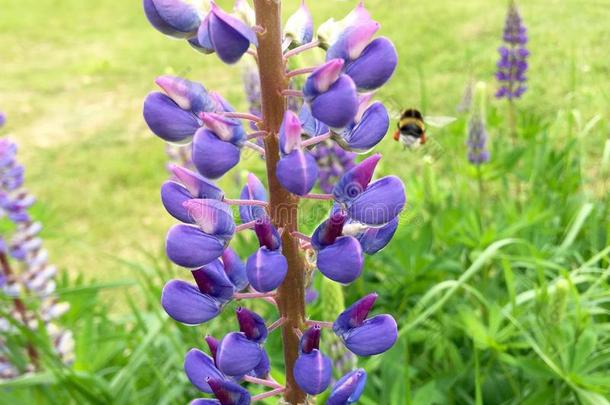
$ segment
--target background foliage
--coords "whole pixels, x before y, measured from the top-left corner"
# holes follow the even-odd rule
[[[386,250],[367,262],[364,278],[344,290],[348,304],[370,290],[380,292],[379,312],[390,312],[400,321],[400,340],[390,353],[361,362],[372,373],[361,404],[571,404],[607,404],[610,397],[609,289],[610,173],[608,66],[610,1],[531,0],[520,7],[530,33],[530,87],[519,107],[519,141],[513,147],[506,124],[506,104],[493,101],[487,106],[492,159],[483,169],[484,193],[479,197],[475,171],[466,161],[465,133],[466,117],[454,111],[470,78],[492,81],[505,10],[503,1],[471,0],[467,2],[368,0],[367,5],[397,46],[401,60],[397,74],[379,97],[395,109],[418,105],[429,115],[457,115],[458,121],[447,129],[434,131],[429,145],[415,152],[405,151],[388,137],[382,143],[381,174],[396,173],[406,182],[409,204],[396,237]],[[158,187],[166,177],[164,147],[147,130],[141,116],[141,103],[157,74],[172,73],[205,83],[242,107],[240,67],[228,69],[178,43],[165,39],[148,26],[138,1],[0,0],[0,45],[1,49],[0,108],[8,114],[8,134],[21,144],[20,158],[26,165],[27,186],[38,196],[37,217],[45,223],[44,236],[53,261],[65,271],[59,294],[73,306],[62,322],[75,332],[77,359],[73,367],[61,367],[49,352],[43,352],[46,371],[0,385],[0,403],[180,404],[196,396],[180,369],[186,348],[203,345],[203,333],[219,335],[235,324],[230,311],[225,311],[226,322],[215,322],[203,328],[180,327],[166,317],[158,303],[163,280],[180,273],[164,260],[161,247],[170,220],[159,203]],[[317,22],[346,13],[354,4],[338,1],[311,2]],[[245,173],[237,172],[223,180],[223,188],[235,192]],[[314,209],[302,222],[312,229],[324,213]],[[249,169],[262,174],[261,161],[250,156]],[[311,311],[324,314],[324,293]],[[294,1],[284,1],[286,13],[296,7]],[[254,241],[242,237],[237,243],[250,246]],[[281,367],[275,367],[275,377],[281,379]],[[279,348],[276,335],[268,344]],[[42,346],[45,339],[29,333]]]

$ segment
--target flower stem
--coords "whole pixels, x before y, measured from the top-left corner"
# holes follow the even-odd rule
[[[254,200],[232,199],[223,198],[223,202],[229,205],[246,206],[256,206],[267,207],[268,205],[267,201]]]
[[[257,132],[253,132],[247,135],[247,139],[249,140],[263,137],[267,135],[267,132],[265,131],[255,131]]]
[[[248,113],[232,112],[222,112],[221,115],[228,118],[242,119],[251,121],[255,122],[259,122],[261,121],[260,117],[257,116],[253,114]]]
[[[276,389],[280,388],[284,388],[283,387],[282,385],[272,381],[258,378],[247,375],[243,377],[244,381],[251,382],[249,383],[257,384]]]
[[[252,229],[255,227],[257,221],[255,220],[243,224],[237,225],[235,230],[238,232],[245,230]]]
[[[283,96],[288,97],[292,96],[293,97],[303,97],[303,95],[302,91],[298,90],[288,89],[284,89],[281,93]]]
[[[254,143],[247,141],[244,144],[244,146],[257,152],[264,156],[265,156],[266,152],[265,149]]]
[[[313,194],[308,194],[302,197],[307,199],[322,200],[333,200],[334,198],[335,197],[331,194],[315,194],[311,193]]]
[[[298,229],[298,198],[280,186],[276,173],[276,167],[279,160],[279,147],[277,135],[286,109],[286,99],[280,94],[288,88],[288,81],[285,75],[284,56],[282,50],[282,37],[281,6],[279,1],[254,0],[256,23],[266,29],[265,35],[258,35],[259,43],[258,50],[263,122],[258,126],[272,135],[264,138],[270,199],[269,213],[276,228],[283,227],[285,231],[282,236],[282,252],[288,263],[288,274],[279,289],[277,299],[280,316],[285,318],[282,330],[286,384],[285,391],[275,390],[265,394],[275,395],[283,392],[285,402],[294,405],[306,403],[307,395],[296,384],[293,373],[294,365],[298,357],[299,338],[294,331],[301,329],[305,320],[305,264],[299,248],[299,241],[291,235]]]
[[[252,402],[262,400],[282,393],[287,391],[287,389],[282,387],[283,388],[278,388],[271,391],[270,391],[253,396],[251,399]]]
[[[284,324],[285,320],[285,318],[281,317],[266,328],[268,329],[268,332],[270,332],[276,329]]]
[[[322,328],[332,328],[333,326],[333,322],[319,321],[311,320],[307,320],[306,322],[307,326],[316,326],[316,325]]]
[[[302,142],[302,147],[306,147],[317,144],[326,140],[330,138],[331,137],[331,133],[330,131],[326,133],[318,136],[313,137]]]
[[[299,54],[310,49],[316,48],[320,45],[319,41],[316,40],[309,43],[302,45],[291,50],[285,53],[284,56],[285,59],[289,59],[289,58]]]
[[[308,67],[296,69],[288,72],[286,76],[289,78],[292,78],[300,75],[312,73],[317,67],[318,66],[311,66],[313,67]]]
[[[234,293],[233,298],[238,300],[241,299],[249,299],[275,297],[276,293]]]

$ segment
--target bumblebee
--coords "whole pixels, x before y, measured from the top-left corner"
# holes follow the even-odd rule
[[[438,127],[442,127],[456,120],[452,117],[424,117],[419,110],[410,108],[412,109],[405,109],[400,116],[396,130],[393,136],[395,141],[400,141],[406,147],[413,148],[426,143],[426,133],[427,125]]]

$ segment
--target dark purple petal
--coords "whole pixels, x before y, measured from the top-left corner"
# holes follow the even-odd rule
[[[314,249],[319,250],[326,246],[333,244],[338,237],[342,235],[344,225],[347,219],[347,216],[345,212],[341,210],[338,210],[331,212],[330,217],[318,226],[312,235],[312,245]]]
[[[294,379],[302,390],[311,395],[316,395],[326,390],[330,383],[332,372],[332,366],[331,361],[328,357],[323,355],[319,350],[315,349],[311,353],[305,354],[301,354],[297,359],[294,366]]]
[[[203,392],[210,393],[214,393],[207,381],[210,378],[222,380],[225,379],[221,372],[217,369],[212,358],[203,352],[197,349],[191,349],[186,354],[184,362],[184,370],[191,383],[198,389]]]
[[[214,393],[221,405],[249,405],[251,402],[251,397],[248,391],[232,381],[211,378],[208,382]]]
[[[300,111],[299,115],[299,119],[303,128],[304,133],[312,137],[324,134],[329,132],[329,128],[324,124],[318,120],[314,118],[311,112],[309,105],[303,104]]]
[[[182,222],[189,223],[194,223],[183,204],[187,201],[193,198],[187,189],[178,183],[171,181],[166,181],[161,188],[161,199],[164,206],[168,212],[175,218]]]
[[[358,58],[346,65],[345,71],[353,80],[356,86],[359,91],[369,91],[377,89],[384,85],[391,77],[396,69],[398,61],[398,56],[395,47],[389,39],[382,37],[376,39],[369,44]]]
[[[259,344],[248,339],[241,333],[232,332],[226,335],[219,344],[216,360],[219,369],[228,376],[242,376],[250,372],[260,363],[262,355],[262,349]]]
[[[229,247],[227,247],[223,253],[222,260],[225,272],[235,287],[237,291],[243,290],[248,284],[246,272],[246,268],[245,264],[234,250]]]
[[[331,85],[328,91],[321,94],[316,97],[310,103],[312,115],[323,123],[332,128],[343,128],[353,121],[358,109],[358,99],[355,84],[349,76],[345,75],[341,75],[338,80]]]
[[[254,368],[253,373],[255,377],[260,378],[266,379],[268,376],[270,372],[270,361],[267,353],[263,348],[261,360],[258,365]]]
[[[260,292],[269,292],[275,290],[284,280],[286,276],[288,267],[286,258],[279,251],[270,251],[265,246],[257,250],[254,254],[249,257],[246,265],[246,269],[249,282],[254,289]]]
[[[378,144],[382,140],[386,134],[390,124],[388,112],[382,103],[376,102],[366,109],[360,121],[348,130],[342,132],[335,138],[340,145],[346,149],[351,151],[363,153],[368,151]]]
[[[243,188],[240,195],[240,199],[249,200],[267,201],[267,193],[265,188],[261,181],[252,173],[249,173],[246,185]],[[264,207],[243,205],[239,207],[240,218],[243,224],[244,223],[250,222],[263,217],[266,213]]]
[[[216,356],[218,348],[220,342],[215,338],[213,336],[207,335],[204,339],[209,348],[212,359],[216,358]],[[215,360],[214,360],[214,364],[215,362]]]
[[[264,217],[260,218],[256,221],[254,229],[258,239],[261,247],[265,247],[272,251],[278,250],[281,246],[281,239],[279,234],[276,228],[271,222],[270,218],[265,215]]]
[[[203,176],[213,179],[219,178],[239,163],[240,157],[240,149],[231,143],[222,141],[212,132],[203,128],[196,132],[193,140],[192,151],[192,157],[193,163],[197,169]]]
[[[365,320],[361,326],[352,329],[348,332],[341,336],[347,348],[354,353],[360,356],[369,356],[379,354],[388,350],[393,346],[397,339],[398,334],[396,321],[389,315],[384,314]]]
[[[200,18],[197,10],[195,6],[189,2],[180,0],[143,0],[144,11],[149,21],[156,29],[165,34],[178,38],[187,38],[193,35],[200,23]]]
[[[348,405],[357,402],[362,394],[363,393],[367,378],[366,370],[360,368],[352,371],[345,375],[335,383],[326,404],[329,405]]]
[[[188,213],[202,231],[208,234],[227,241],[231,239],[235,231],[235,225],[232,212],[228,205],[220,201],[212,199],[191,199],[184,203]]]
[[[264,319],[259,315],[254,312],[242,307],[239,307],[236,312],[241,332],[250,340],[260,343],[264,342],[268,334],[267,328]]]
[[[333,329],[338,336],[348,332],[351,329],[362,325],[368,315],[378,296],[376,293],[372,293],[357,301],[338,316],[333,325]]]
[[[167,234],[166,243],[166,252],[169,259],[176,264],[180,266],[192,269],[199,268],[211,262],[221,256],[225,248],[223,240],[207,234],[193,226],[179,224],[172,227]]]
[[[351,283],[359,277],[362,271],[364,260],[361,246],[357,239],[351,236],[344,236],[337,239],[334,244],[323,248],[318,253],[317,262],[317,266],[321,273],[328,278],[334,281],[345,284]]]
[[[300,195],[304,195],[310,192],[313,188],[317,180],[318,174],[318,167],[315,158],[307,151],[296,149],[289,154],[282,157],[277,164],[277,177],[282,187],[294,194]]]
[[[364,224],[373,226],[386,224],[398,216],[403,209],[406,203],[406,198],[404,186],[401,180],[395,176],[386,176],[369,185],[366,190],[349,203],[347,209],[349,216],[353,219]]]
[[[251,43],[258,46],[256,35],[252,29],[244,24],[242,21],[222,11],[219,7],[212,3],[212,10],[208,17],[209,19],[208,28],[210,41],[214,49],[222,61],[228,64],[236,63],[248,49]],[[199,38],[201,42],[201,34]]]
[[[165,75],[157,78],[155,82],[181,109],[189,111],[195,114],[202,112],[210,112],[214,110],[215,105],[204,86],[199,83],[182,78],[173,76]]]
[[[196,116],[190,112],[182,109],[170,98],[164,94],[159,92],[153,92],[148,95],[144,103],[143,114],[145,120],[151,131],[164,140],[170,142],[183,142],[194,135],[201,125]]]
[[[365,254],[372,255],[383,249],[391,240],[397,230],[399,221],[398,218],[395,218],[383,227],[371,227],[362,233],[356,236],[360,243]]]
[[[229,279],[224,270],[222,263],[218,259],[198,270],[191,271],[198,287],[201,292],[219,300],[223,302],[229,301],[233,296],[235,289],[234,285]]]
[[[364,160],[356,166],[345,173],[337,183],[333,190],[333,195],[336,201],[340,203],[346,203],[351,201],[357,197],[365,191],[372,179],[376,166],[381,158],[381,154],[374,154]]]
[[[319,349],[321,330],[320,326],[316,325],[309,328],[304,332],[300,340],[299,348],[301,353],[306,354],[312,353],[311,352],[316,349]]]
[[[186,187],[191,195],[191,198],[210,199],[222,200],[224,196],[224,192],[212,182],[199,174],[185,168],[175,165],[170,165],[170,170],[177,180]]]
[[[198,288],[186,282],[179,280],[171,280],[163,287],[161,302],[163,307],[170,317],[179,322],[191,325],[196,325],[201,324],[217,316],[221,310],[221,306],[220,302],[213,298],[200,292]]]

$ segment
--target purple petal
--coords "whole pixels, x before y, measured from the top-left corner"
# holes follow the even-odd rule
[[[375,154],[367,158],[344,174],[334,187],[333,191],[333,195],[336,201],[340,203],[348,203],[363,193],[367,188],[372,179],[376,166],[381,158],[381,154]]]
[[[213,393],[212,389],[207,381],[210,378],[222,380],[225,378],[222,374],[216,367],[212,358],[203,352],[197,349],[190,349],[185,356],[184,367],[185,372],[191,383],[198,389],[203,392],[209,393]]]
[[[240,121],[238,120],[226,118],[221,115],[214,113],[201,113],[199,115],[205,126],[217,136],[221,141],[229,142],[238,147],[242,145],[246,139],[246,133]]]
[[[366,370],[362,369],[357,369],[348,373],[336,382],[333,387],[330,395],[327,401],[327,405],[348,405],[357,402],[362,394],[363,393],[367,378]]]
[[[379,315],[365,321],[362,326],[356,327],[345,334],[341,336],[347,348],[354,353],[360,356],[369,356],[379,354],[388,350],[393,346],[397,339],[398,332],[396,323],[393,317],[385,315]]]
[[[294,150],[300,148],[301,142],[302,127],[298,116],[293,111],[287,110],[284,115],[280,128],[279,135],[280,151],[285,155],[289,154]]]
[[[262,349],[259,344],[248,339],[241,333],[234,332],[226,335],[219,344],[216,360],[219,369],[228,376],[242,376],[250,372],[260,363],[262,355]]]
[[[316,395],[326,390],[330,383],[332,372],[332,367],[331,360],[316,349],[308,354],[301,354],[297,359],[294,366],[294,379],[302,390],[311,395]]]
[[[288,18],[284,29],[285,37],[292,40],[292,45],[297,46],[311,42],[313,38],[313,19],[311,14],[304,1],[302,1],[298,10]]]
[[[260,343],[264,342],[268,334],[267,328],[264,319],[259,315],[254,312],[242,307],[238,307],[236,313],[241,332],[250,340]]]
[[[254,254],[249,257],[246,265],[246,269],[249,282],[256,291],[263,292],[269,292],[275,290],[284,280],[286,276],[288,267],[286,258],[279,251],[271,251],[264,247],[257,250]]]
[[[362,325],[368,315],[378,296],[376,293],[372,293],[357,301],[339,315],[333,325],[333,329],[338,336],[348,332],[351,329]]]
[[[222,405],[250,405],[251,401],[250,395],[248,391],[232,381],[211,378],[208,382],[216,397]]]
[[[300,111],[299,115],[299,119],[302,125],[304,133],[312,137],[324,134],[329,132],[329,128],[324,124],[312,116],[310,107],[306,104],[303,104]]]
[[[214,47],[212,43],[210,38],[209,25],[209,15],[207,15],[201,23],[199,27],[197,32],[197,36],[190,39],[189,42],[196,49],[205,54],[210,54],[214,52]]]
[[[260,247],[265,247],[272,251],[278,250],[281,246],[281,239],[279,233],[275,227],[271,222],[270,218],[265,215],[265,216],[256,221],[254,229],[256,234],[259,241]]]
[[[195,399],[190,402],[189,405],[222,405],[218,400],[212,399],[198,398],[200,399]]]
[[[192,198],[211,199],[222,200],[224,196],[224,192],[213,183],[197,173],[176,165],[170,165],[170,169],[172,173],[188,190]]]
[[[338,237],[342,235],[344,225],[347,219],[345,212],[341,210],[331,212],[330,217],[318,226],[312,235],[312,245],[316,250],[320,250],[324,247],[333,244]]]
[[[234,285],[237,291],[243,290],[248,284],[246,272],[246,268],[245,264],[234,250],[229,247],[223,252],[222,261],[224,266],[224,270],[227,275],[231,281]]]
[[[246,200],[251,200],[268,201],[267,193],[265,188],[261,181],[253,174],[249,172],[247,182],[241,191],[240,198]],[[252,206],[244,205],[239,207],[240,218],[243,223],[251,222],[266,215],[266,212],[264,208],[259,206]]]
[[[175,218],[182,222],[189,223],[193,223],[192,219],[183,205],[187,201],[193,198],[187,189],[175,182],[171,181],[166,181],[161,188],[161,199],[164,206],[168,212]]]
[[[200,291],[205,294],[224,302],[231,300],[235,291],[235,287],[224,271],[224,267],[218,259],[198,270],[191,271]]]
[[[266,379],[268,376],[270,372],[270,361],[267,352],[263,349],[261,360],[258,365],[254,368],[253,373],[255,377],[260,378]]]
[[[331,128],[343,128],[353,121],[358,109],[358,100],[355,85],[350,77],[346,75],[341,75],[339,79],[333,84],[328,91],[319,95],[314,99],[310,103],[313,116]]]
[[[161,302],[163,307],[170,317],[179,322],[189,325],[199,325],[212,319],[220,313],[221,309],[221,305],[219,301],[207,295],[200,292],[198,288],[186,282],[179,280],[171,280],[163,287]]]
[[[215,106],[206,89],[199,83],[193,82],[183,78],[166,75],[156,78],[155,83],[162,88],[166,95],[172,99],[181,109],[189,111],[195,114],[202,112],[206,112],[213,111]]]
[[[166,252],[169,259],[176,264],[183,267],[194,269],[199,268],[211,262],[221,256],[224,250],[224,242],[220,239],[205,233],[193,226],[180,224],[172,227],[167,234],[166,243]]]
[[[200,23],[200,19],[196,7],[188,2],[180,0],[143,0],[144,11],[149,21],[156,29],[165,34],[178,38],[187,38],[193,35]]]
[[[316,325],[307,329],[303,334],[300,340],[299,347],[301,353],[306,354],[310,354],[314,349],[319,349],[321,330],[320,326]]]
[[[397,176],[387,176],[369,185],[366,190],[349,203],[347,209],[349,216],[353,219],[364,224],[373,226],[386,224],[398,216],[403,209],[406,203],[406,197],[403,183]]]
[[[227,241],[231,239],[235,231],[235,225],[232,213],[230,207],[226,204],[220,201],[212,199],[191,199],[184,203],[186,209],[190,216],[200,228],[205,233]]]
[[[304,85],[303,90],[304,96],[306,101],[311,101],[320,94],[328,91],[332,85],[340,78],[344,65],[344,61],[341,59],[333,59],[320,66],[315,70],[312,73],[307,79]]]
[[[248,49],[251,43],[258,46],[256,35],[252,29],[247,26],[240,20],[226,13],[212,3],[212,9],[209,15],[209,31],[210,41],[221,60],[228,64],[236,63]]]
[[[321,273],[328,278],[334,281],[345,284],[351,283],[359,277],[362,271],[364,260],[361,246],[357,239],[351,236],[344,236],[337,239],[334,244],[323,248],[318,253],[317,262],[317,266]]]
[[[212,359],[216,358],[217,350],[218,350],[218,346],[220,342],[215,338],[213,336],[207,335],[204,339],[209,348]],[[214,359],[214,363],[215,363],[215,361]]]
[[[318,174],[318,167],[315,158],[307,151],[297,149],[280,159],[277,165],[277,177],[282,187],[294,194],[300,195],[304,195],[310,192],[313,188],[317,180]]]
[[[379,228],[375,227],[368,228],[366,231],[356,236],[360,243],[364,252],[369,255],[372,255],[383,249],[391,240],[395,233],[398,227],[398,218],[395,218],[384,226]]]
[[[344,132],[334,139],[345,149],[352,151],[363,153],[368,151],[378,144],[386,134],[390,124],[388,112],[382,103],[376,102],[366,109],[360,121],[355,126]]]
[[[201,125],[196,116],[190,112],[182,109],[170,98],[164,94],[159,92],[153,92],[148,95],[144,103],[143,114],[145,120],[151,131],[164,140],[170,142],[183,142],[194,135]]]
[[[339,36],[337,40],[330,47],[327,52],[327,60],[339,58],[348,61],[354,60],[360,56],[367,45],[371,40],[380,27],[379,23],[373,20],[369,20],[346,28]]]
[[[239,163],[240,157],[240,149],[231,143],[222,141],[212,132],[203,128],[196,132],[193,140],[192,151],[192,157],[193,163],[199,172],[204,176],[211,179],[219,178]]]
[[[376,39],[369,44],[358,58],[346,66],[345,71],[353,80],[356,86],[359,91],[369,91],[377,89],[384,85],[391,77],[396,69],[398,61],[398,56],[395,47],[389,39],[382,37]]]

